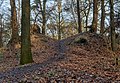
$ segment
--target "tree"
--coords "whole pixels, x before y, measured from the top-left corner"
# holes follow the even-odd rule
[[[111,0],[109,1],[110,9],[110,27],[111,41],[111,48],[113,52],[116,51],[117,47],[116,49],[116,43],[115,32],[114,19],[114,7],[113,0]],[[118,57],[116,55],[115,60],[116,58],[115,62],[117,66],[118,64]]]
[[[34,23],[37,21],[41,23],[39,24],[42,24],[42,28],[41,26],[42,30],[41,29],[43,35],[44,34],[45,36],[46,32],[46,20],[47,22],[46,17],[46,4],[47,0],[34,0],[35,5],[32,6],[32,8],[34,11],[36,15],[35,18],[35,22]],[[38,14],[36,14],[36,13],[37,13]],[[39,18],[38,19],[38,17],[39,17]]]
[[[4,26],[3,17],[4,16],[0,14],[0,48],[3,47],[2,35]]]
[[[0,48],[3,47],[3,43],[2,36],[3,32],[4,24],[3,18],[4,14],[0,13]],[[2,5],[4,1],[4,0],[1,0],[0,5],[0,9]]]
[[[21,13],[20,15],[21,11],[21,8],[20,10],[21,7],[20,8],[21,3],[21,2],[22,1],[18,0],[18,9],[17,7],[18,11],[17,9],[18,14],[17,12],[18,16],[18,28],[20,28],[20,24],[21,22],[20,23],[21,17]]]
[[[98,16],[98,9],[97,4],[98,6],[98,0],[93,0],[93,18],[92,27],[94,32],[97,32],[97,28]]]
[[[109,1],[110,9],[110,26],[111,40],[111,47],[112,51],[116,51],[116,41],[114,40],[116,40],[115,36],[115,32],[114,21],[114,7],[113,0],[111,0]],[[118,57],[116,55],[116,59],[115,62],[117,66],[118,64]]]
[[[91,7],[91,2],[92,1],[88,0],[88,4],[87,2],[88,6],[87,12],[86,10],[84,11],[86,19],[85,21],[86,27],[88,26],[88,19]],[[87,28],[86,29],[87,32]]]
[[[104,23],[105,19],[105,11],[104,0],[101,0],[101,20],[100,29],[100,33],[103,33],[104,31],[104,25],[105,21]]]
[[[114,20],[114,9],[113,0],[111,0],[109,1],[110,7],[110,27],[111,39],[111,45],[112,51],[115,51],[116,49],[116,44],[115,39],[116,41],[115,37],[115,33]]]
[[[80,11],[79,4],[79,0],[77,0],[77,9],[78,21],[78,33],[81,33],[82,31],[81,26],[81,22]]]
[[[11,21],[12,35],[12,39],[11,37],[10,43],[14,44],[15,43],[18,41],[18,28],[17,19],[17,15],[15,3],[15,0],[10,0],[11,10]]]
[[[47,0],[43,0],[43,4],[42,15],[43,20],[42,24],[43,22],[42,29],[42,34],[46,35],[45,34],[46,24],[46,4]]]
[[[28,63],[32,63],[33,61],[32,57],[31,48],[30,33],[30,0],[22,0],[22,12],[21,27],[21,49],[20,64],[23,65]]]
[[[61,10],[62,12],[61,7],[61,3],[62,2],[58,1],[58,12],[59,16],[58,14],[59,18],[58,29],[58,40],[62,39],[61,38],[61,18],[60,20],[61,14]]]

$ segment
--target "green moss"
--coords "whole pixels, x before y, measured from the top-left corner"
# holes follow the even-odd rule
[[[22,3],[22,14],[21,29],[21,49],[20,64],[22,65],[26,64],[31,63],[33,62],[31,50],[31,46],[30,35],[30,0],[23,0]]]

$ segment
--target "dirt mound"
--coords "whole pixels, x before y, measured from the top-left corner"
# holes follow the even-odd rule
[[[66,50],[66,55],[67,59],[62,61],[59,63],[58,64],[63,68],[65,68],[77,71],[83,70],[96,75],[106,77],[110,77],[113,81],[114,79],[114,77],[116,77],[115,79],[119,79],[120,73],[119,74],[120,69],[118,67],[116,70],[116,67],[114,63],[115,63],[115,57],[114,57],[117,52],[116,53],[112,52],[109,48],[109,44],[107,40],[106,42],[106,39],[100,35],[91,33],[84,33],[80,34],[70,37],[66,39],[62,40],[66,46],[67,52]],[[88,43],[86,44],[81,44],[81,42],[75,42],[77,41],[81,41],[79,40],[83,39]],[[82,43],[84,43],[83,41]]]
[[[35,33],[33,34],[31,34],[31,45],[32,55],[35,62],[36,63],[40,63],[44,61],[49,57],[55,56],[53,55],[57,53],[56,52],[55,50],[57,49],[54,49],[54,43],[56,40],[44,35]],[[16,66],[19,65],[20,55],[20,43],[17,43],[15,46],[15,50],[13,46],[10,46],[4,49],[4,51],[2,59],[0,61],[1,62],[0,65],[0,71],[4,71],[8,69]]]
[[[71,50],[75,51],[75,53],[82,52],[80,51],[78,50],[80,49],[85,50],[85,51],[89,51],[91,54],[92,56],[94,54],[96,56],[111,56],[111,53],[113,53],[110,49],[110,45],[109,41],[106,41],[108,40],[104,37],[98,34],[88,33],[81,33],[70,37],[66,39],[60,40],[63,41],[65,46],[67,46],[69,52]],[[79,49],[77,49],[78,47]]]
[[[32,51],[34,58],[35,62],[38,62],[36,63],[41,62],[42,62],[48,58],[53,56],[56,52],[56,49],[54,47],[54,43],[57,41],[49,37],[39,34],[40,35],[32,35],[31,38],[32,44],[31,42],[32,46]]]
[[[4,73],[4,74],[0,74],[1,78],[4,75],[4,78],[2,78],[2,82],[4,80],[11,80],[13,83],[13,80],[17,80],[16,81],[24,79],[28,81],[30,80],[34,82],[41,82],[41,79],[48,82],[50,80],[54,81],[63,80],[76,80],[80,82],[89,82],[87,83],[95,82],[99,83],[104,82],[115,82],[120,81],[120,68],[116,67],[114,63],[115,62],[114,57],[115,54],[120,54],[119,52],[117,52],[115,53],[110,50],[109,49],[109,42],[107,42],[105,38],[97,34],[89,33],[81,33],[59,41],[54,40],[50,38],[40,34],[34,34],[31,36],[32,46],[33,60],[34,58],[35,63],[32,64],[34,65],[29,65],[21,68],[21,67],[16,68],[15,66],[18,65],[19,57],[18,59],[14,58],[10,59],[11,58],[6,59],[5,57],[5,63],[0,64],[1,68],[0,71],[2,70],[6,70],[11,69],[8,67],[12,67],[14,69],[9,71]],[[7,62],[6,60],[8,60],[8,62]],[[9,65],[7,64],[8,63],[9,63]],[[17,77],[16,79],[14,78]],[[14,66],[13,64],[14,62]]]

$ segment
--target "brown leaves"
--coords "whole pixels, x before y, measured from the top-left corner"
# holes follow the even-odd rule
[[[50,82],[56,83],[61,80],[64,81],[77,81],[78,83],[81,82],[97,82],[95,83],[102,82],[108,82],[108,80],[113,81],[119,80],[120,78],[120,70],[118,67],[117,70],[114,64],[113,66],[114,60],[113,55],[115,54],[119,54],[120,56],[120,52],[118,51],[115,53],[114,53],[107,48],[107,43],[104,39],[104,38],[96,34],[88,33],[86,33],[82,34],[76,35],[60,41],[57,41],[46,36],[39,34],[40,35],[36,34],[31,35],[32,47],[33,58],[35,62],[34,65],[37,65],[32,69],[33,64],[32,66],[31,64],[31,70],[28,66],[30,65],[26,66],[26,70],[20,75],[22,75],[26,78],[22,80],[26,81],[30,80],[32,82],[37,82],[41,83]],[[11,56],[9,57],[4,57],[3,61],[0,64],[0,71],[7,70],[15,67],[16,69],[16,65],[19,65],[19,61],[20,49],[18,49],[14,51],[9,48],[5,51],[4,56]],[[75,43],[70,44],[70,42],[73,42],[75,38],[80,36],[82,35],[86,38],[88,38],[85,40],[89,41],[87,45],[83,45]],[[14,57],[12,57],[17,51],[18,58]],[[41,63],[42,67],[35,67],[38,65],[40,65]],[[64,56],[62,59],[60,58],[63,54]],[[17,45],[17,48],[20,46],[18,45]],[[33,72],[31,72],[27,71],[29,70]],[[20,69],[18,72],[21,71]],[[11,79],[15,78],[13,77],[14,78],[9,78]],[[60,43],[60,48],[59,46]],[[28,73],[23,73],[26,72]],[[23,78],[18,78],[21,79]]]

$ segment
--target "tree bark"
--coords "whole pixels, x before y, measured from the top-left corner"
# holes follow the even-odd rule
[[[60,19],[60,11],[59,13],[59,18],[58,29],[58,40],[61,40],[61,30]]]
[[[111,48],[114,53],[117,49],[117,48],[116,45],[117,47],[116,42],[115,32],[114,19],[114,7],[113,0],[109,0],[110,10],[110,27],[111,41]],[[115,64],[118,65],[119,63],[118,56],[116,54],[115,59]]]
[[[58,25],[58,40],[61,40],[61,18],[60,20],[62,10],[61,7],[61,3],[62,2],[58,1],[58,22],[59,20]]]
[[[12,39],[11,37],[10,43],[14,44],[14,43],[18,42],[18,36],[19,38],[18,33],[18,28],[17,19],[17,15],[15,3],[15,0],[10,0],[11,10],[11,21],[12,35]]]
[[[112,51],[115,51],[116,49],[116,44],[115,40],[116,40],[115,36],[115,32],[114,21],[114,7],[113,0],[111,0],[109,1],[110,7],[110,26],[111,32],[110,30],[111,34],[111,45]]]
[[[46,35],[45,34],[46,24],[46,0],[43,0],[43,8],[42,15],[43,21],[42,30],[42,34]]]
[[[32,63],[33,61],[32,57],[31,48],[30,33],[30,0],[22,0],[22,12],[21,27],[21,49],[20,64],[23,65],[28,63]]]
[[[88,19],[90,11],[90,7],[91,5],[90,0],[88,0],[89,2],[89,6],[88,10],[86,14],[86,22],[85,20],[86,24],[86,28],[88,25]],[[86,30],[87,32],[87,27]]]
[[[101,20],[100,29],[100,33],[103,33],[104,31],[104,25],[105,21],[104,23],[105,19],[105,11],[104,0],[101,0],[101,11],[102,9],[101,16]]]
[[[93,18],[92,27],[94,32],[97,32],[97,28],[98,16],[98,9],[97,4],[98,6],[98,0],[93,0]]]
[[[20,28],[21,18],[21,13],[20,15],[21,11],[20,8],[21,8],[20,4],[21,6],[20,0],[18,0],[18,28]]]
[[[2,15],[0,15],[0,48],[3,47],[2,34],[3,30],[4,26],[3,28],[4,22],[2,20],[3,16],[2,18]]]
[[[82,32],[81,23],[80,11],[79,4],[79,0],[77,0],[77,9],[78,21],[78,33],[81,33]]]

